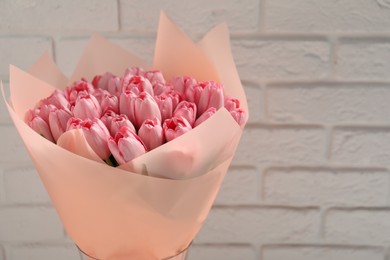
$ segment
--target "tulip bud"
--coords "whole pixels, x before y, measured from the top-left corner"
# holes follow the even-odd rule
[[[107,92],[106,94],[102,96],[101,103],[100,101],[102,112],[104,113],[109,110],[110,110],[116,113],[119,113],[119,104],[118,97]]]
[[[134,113],[135,113],[133,100],[138,97],[137,96],[137,95],[129,90],[125,90],[120,94],[119,101],[119,113],[121,114],[125,114],[134,125],[135,123],[135,117]]]
[[[154,120],[149,119],[145,120],[141,126],[138,133],[139,137],[141,138],[147,149],[149,151],[163,144],[164,140],[163,131],[160,120],[156,118],[152,119]]]
[[[106,74],[101,75],[97,75],[93,78],[92,83],[92,84],[95,88],[99,88],[105,90],[109,89],[108,88],[108,83],[111,78],[115,77],[112,73],[108,72],[104,73]]]
[[[100,106],[97,100],[93,95],[87,94],[86,95],[82,95],[78,97],[75,103],[75,105],[73,109],[73,113],[75,117],[83,119],[90,118],[88,119],[100,118],[101,116],[102,111]]]
[[[153,71],[146,71],[143,76],[150,81],[153,86],[157,83],[159,82],[164,84],[166,83],[164,78],[161,72],[162,71],[155,70]]]
[[[65,93],[61,90],[56,89],[49,97],[44,100],[45,104],[49,105],[53,105],[58,108],[61,109],[69,110],[70,108],[70,104],[67,98],[66,97]]]
[[[172,89],[168,89],[161,95],[164,95],[169,96],[172,100],[172,107],[173,111],[175,110],[177,105],[179,104],[182,99],[180,95],[176,90]]]
[[[121,79],[118,77],[111,77],[113,78],[109,79],[107,89],[109,93],[118,97],[120,97],[119,96],[121,92]]]
[[[165,121],[167,119],[171,118],[173,114],[173,102],[172,97],[168,95],[162,94],[163,95],[155,96],[154,98],[158,106],[161,113],[162,122],[163,121]]]
[[[72,116],[71,113],[63,109],[57,109],[54,111],[50,112],[49,117],[49,124],[52,135],[55,141],[56,143],[58,139],[66,130],[68,121]]]
[[[129,90],[138,95],[142,92],[146,92],[150,94],[152,96],[154,96],[153,89],[152,85],[149,80],[141,76],[133,76],[129,81],[126,85],[126,83],[122,83],[122,92]]]
[[[94,89],[90,94],[92,94],[97,100],[99,104],[101,104],[103,97],[107,95],[111,95],[110,94],[107,90],[102,90],[104,89],[96,88],[98,89]]]
[[[136,132],[135,128],[126,115],[122,114],[112,118],[110,123],[110,127],[108,129],[110,130],[111,136],[115,136],[118,131],[124,126],[128,127],[131,130],[135,132]]]
[[[109,130],[111,126],[111,123],[112,119],[118,116],[118,114],[109,109],[107,110],[106,110],[101,118],[100,118],[102,122],[106,125],[106,126]]]
[[[161,113],[157,104],[153,97],[146,92],[142,92],[138,97],[134,97],[130,100],[133,108],[134,114],[134,120],[133,122],[138,129],[146,119],[150,119],[157,118],[161,121]]]
[[[206,82],[200,83],[205,86],[200,96],[198,106],[198,115],[200,115],[210,107],[214,107],[218,110],[219,108],[223,107],[224,103],[224,101],[223,86],[212,81],[208,81]]]
[[[238,99],[232,98],[228,96],[226,96],[224,102],[224,106],[228,111],[232,111],[240,107],[240,103]]]
[[[72,130],[75,129],[81,129],[81,125],[83,122],[83,120],[79,118],[72,117],[68,120],[67,125],[66,131]]]
[[[188,88],[192,88],[192,89],[197,85],[197,81],[194,79],[190,77],[186,76],[177,76],[179,77],[175,77],[172,81],[172,85],[173,89],[177,91],[181,96],[181,97],[186,99],[186,91]],[[194,102],[194,100],[190,100],[188,101]]]
[[[247,120],[247,115],[245,111],[243,109],[239,108],[232,111],[230,111],[230,113],[237,123],[241,126],[245,125],[245,124]]]
[[[104,160],[108,159],[111,153],[108,147],[108,139],[110,135],[108,130],[101,120],[97,118],[91,120],[87,118],[80,124],[86,140],[90,146],[100,158]]]
[[[164,135],[167,142],[168,142],[184,134],[192,129],[191,125],[189,123],[185,118],[181,117],[173,117],[173,118],[165,120],[163,127]]]
[[[49,124],[49,114],[53,111],[57,110],[58,108],[55,106],[51,104],[45,105],[47,104],[44,104],[36,110],[34,111],[38,114],[35,114],[39,116],[48,124]]]
[[[169,86],[164,83],[160,82],[155,82],[157,83],[153,84],[153,91],[155,96],[161,95],[162,94],[171,89],[170,86]]]
[[[194,127],[195,127],[199,125],[205,121],[209,118],[214,114],[215,114],[217,110],[215,109],[217,108],[211,107],[209,109],[204,112],[201,116],[200,115],[196,121],[195,120]]]
[[[27,122],[30,127],[40,135],[52,142],[54,142],[54,139],[51,133],[49,126],[41,117],[37,116],[33,116],[30,121]]]
[[[86,95],[90,93],[94,90],[93,85],[85,80],[86,79],[81,79],[81,80],[74,82],[72,86],[66,88],[65,91],[65,95],[70,104],[71,107],[73,107],[79,95]]]
[[[116,160],[120,165],[125,163],[145,153],[146,149],[140,138],[130,129],[124,126],[117,133],[114,138],[110,137],[108,141],[108,146],[112,154]]]
[[[191,126],[193,126],[196,118],[197,110],[196,104],[191,102],[185,101],[181,101],[177,106],[173,114],[174,117],[178,117],[182,116],[184,118],[189,122]]]

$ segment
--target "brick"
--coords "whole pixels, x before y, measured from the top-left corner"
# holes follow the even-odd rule
[[[48,37],[31,37],[19,36],[21,37],[13,36],[1,36],[0,39],[1,61],[0,66],[0,79],[5,80],[9,80],[9,64],[12,64],[22,69],[26,70],[46,51],[52,52],[51,39]],[[10,1],[1,1],[0,6],[5,2],[12,2]],[[5,9],[0,8],[0,10],[4,10]],[[2,17],[4,21],[4,17],[2,16]]]
[[[249,260],[255,260],[255,254],[254,249],[248,246],[235,246],[227,245],[229,246],[219,245],[220,246],[215,245],[211,246],[194,245],[189,248],[188,260],[219,260],[217,259],[232,260],[242,259]]]
[[[333,135],[331,149],[331,162],[359,165],[388,165],[390,161],[390,128],[386,127],[379,128],[366,126],[368,127],[361,128],[345,127],[336,128]]]
[[[263,91],[259,88],[248,84],[244,84],[244,87],[247,99],[249,111],[249,116],[248,123],[256,123],[260,122],[265,119],[264,118],[264,113],[265,115],[264,108],[264,100],[263,95],[264,95]]]
[[[318,163],[324,161],[325,134],[323,129],[315,127],[273,127],[248,127],[245,129],[233,161],[234,164],[243,164],[250,165],[264,163],[299,163],[303,162],[310,163]]]
[[[235,168],[231,167],[224,180],[221,188],[215,201],[216,205],[252,204],[256,204],[259,199],[258,192],[258,174],[256,170],[251,168]]]
[[[26,32],[33,31],[51,31],[55,32],[69,30],[82,30],[105,31],[118,30],[118,20],[117,5],[116,1],[105,1],[93,0],[80,2],[61,0],[57,1],[43,0],[38,3],[30,0],[22,0],[20,1],[0,1],[0,15],[3,21],[0,25],[0,30],[13,32],[17,30]],[[43,16],[46,19],[38,19]]]
[[[390,109],[390,89],[388,86],[371,84],[353,84],[341,83],[339,84],[323,83],[319,85],[304,84],[300,85],[281,85],[269,86],[267,89],[267,109],[269,117],[275,122],[299,123],[338,124],[357,123],[390,123],[390,118],[387,113]]]
[[[360,247],[326,246],[306,246],[302,245],[292,246],[285,246],[281,245],[279,246],[266,246],[263,250],[263,260],[282,260],[289,259],[310,260],[314,259],[319,260],[364,260],[368,259],[373,260],[384,260],[384,251],[380,248]]]
[[[332,0],[324,1],[296,0],[293,5],[289,0],[273,0],[271,1],[266,1],[266,12],[265,23],[267,31],[286,32],[380,32],[389,32],[390,22],[388,18],[390,15],[390,3],[386,0],[367,1],[363,0],[353,1],[344,1]]]
[[[291,40],[273,39],[233,39],[232,44],[232,50],[240,77],[245,80],[255,80],[264,79],[268,80],[281,79],[317,79],[326,78],[329,73],[329,57],[330,45],[328,42],[317,40]]]
[[[15,242],[23,241],[34,242],[58,239],[62,238],[64,234],[62,225],[54,209],[53,208],[39,207],[5,207],[0,210],[0,224],[0,241]]]
[[[335,65],[335,69],[336,77],[343,79],[359,80],[363,79],[370,80],[386,80],[390,79],[390,76],[388,72],[390,69],[390,39],[383,40],[373,39],[369,40],[349,39],[341,42],[337,52],[337,61]]]
[[[49,197],[42,183],[38,174],[34,168],[17,168],[19,169],[6,170],[4,174],[4,182],[5,188],[6,202],[10,204],[23,204],[46,203],[50,203]]]
[[[78,249],[73,245],[36,245],[32,246],[24,246],[12,247],[10,255],[11,255],[11,260],[26,259],[33,260],[52,259],[61,260],[80,259],[80,255]]]
[[[259,1],[255,0],[247,0],[243,2],[232,0],[223,0],[209,1],[205,0],[185,2],[179,0],[169,1],[160,1],[156,0],[137,2],[120,0],[120,12],[121,28],[125,30],[140,31],[156,31],[160,12],[160,10],[164,10],[179,26],[189,33],[204,33],[213,26],[221,22],[226,21],[231,31],[253,31],[257,29],[258,25]]]
[[[263,196],[266,203],[281,205],[291,205],[300,206],[311,205],[328,206],[332,205],[347,206],[386,206],[388,195],[388,174],[386,171],[367,169],[325,169],[295,168],[272,168],[265,172],[264,181]]]
[[[195,240],[198,243],[250,243],[254,245],[278,241],[279,242],[311,242],[316,241],[319,230],[319,212],[314,209],[290,209],[268,208],[213,208],[210,213],[198,236]]]
[[[1,144],[0,149],[0,163],[4,165],[8,164],[10,165],[22,163],[26,164],[31,162],[26,149],[15,127],[6,125],[0,125],[0,132],[1,130],[0,141]]]
[[[71,76],[79,61],[89,38],[87,37],[64,37],[57,40],[56,45],[56,51],[57,63],[61,70],[69,77]],[[111,41],[123,47],[133,54],[144,60],[148,62],[148,64],[152,64],[154,51],[154,46],[155,42],[154,38],[136,37],[106,37]],[[131,64],[128,65],[131,67]]]
[[[390,242],[390,209],[354,209],[350,210],[346,209],[332,209],[326,214],[324,227],[325,233],[325,241],[333,243],[357,244],[356,243],[367,245],[388,245]]]

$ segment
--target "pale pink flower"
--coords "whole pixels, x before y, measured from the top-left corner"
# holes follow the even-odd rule
[[[134,112],[135,114],[134,103],[134,99],[137,98],[137,95],[131,91],[129,90],[125,90],[120,94],[119,101],[119,113],[121,114],[125,114],[134,125],[135,123],[135,117]]]
[[[52,135],[48,124],[40,117],[36,115],[34,116],[32,116],[30,121],[27,122],[28,125],[36,132],[40,135],[52,142],[54,142],[54,139]]]
[[[68,121],[72,116],[72,115],[69,111],[62,109],[57,109],[55,110],[50,112],[49,117],[49,124],[52,135],[55,141],[56,143],[58,139],[66,130]]]
[[[172,89],[171,88],[170,86],[165,84],[166,83],[159,82],[155,82],[157,83],[153,84],[153,91],[155,96],[161,95],[162,94]]]
[[[153,97],[146,92],[142,92],[139,96],[134,98],[131,100],[134,105],[134,122],[137,128],[139,128],[146,119],[151,119],[156,118],[161,121],[161,113],[157,104]]]
[[[165,121],[167,119],[171,118],[173,114],[173,103],[172,96],[163,94],[162,95],[156,96],[154,98],[158,106],[161,113],[161,117],[162,121]]]
[[[51,104],[43,104],[43,105],[39,107],[39,108],[35,110],[36,115],[40,116],[48,125],[49,123],[49,116],[50,112],[54,111],[58,109],[57,107]]]
[[[118,114],[113,111],[109,109],[105,111],[101,118],[100,118],[103,123],[105,124],[108,129],[110,129],[111,125],[111,123],[112,119],[118,116]]]
[[[117,133],[114,138],[110,137],[108,141],[108,146],[112,154],[116,160],[120,165],[125,163],[145,153],[146,149],[140,138],[128,127],[124,126]]]
[[[119,97],[119,96],[121,92],[122,87],[121,82],[121,78],[119,77],[113,77],[108,81],[108,85],[107,89],[110,94],[115,95]]]
[[[183,100],[181,96],[176,90],[168,88],[162,95],[169,96],[172,100],[172,107],[173,111],[174,111],[179,102]]]
[[[144,121],[140,128],[138,132],[139,137],[141,138],[147,149],[149,151],[163,144],[164,140],[163,130],[161,125],[161,121],[159,119],[155,118],[153,119],[148,119]]]
[[[67,131],[75,129],[81,129],[81,125],[83,122],[83,120],[79,118],[72,117],[68,120],[66,130]]]
[[[218,110],[219,108],[223,107],[224,103],[224,101],[223,86],[213,81],[207,81],[202,83],[203,86],[204,84],[204,88],[200,96],[198,104],[198,115],[200,115],[210,107],[214,107]]]
[[[164,84],[166,83],[164,78],[161,72],[162,71],[154,70],[152,71],[145,71],[143,76],[150,81],[153,86],[157,83],[159,82]]]
[[[197,108],[195,104],[195,103],[190,102],[186,101],[181,101],[177,106],[173,114],[174,117],[178,117],[182,116],[184,118],[189,122],[191,126],[193,126],[196,119],[197,112]]]
[[[109,110],[110,110],[116,113],[119,113],[119,104],[118,97],[107,92],[104,96],[103,94],[100,104],[101,104],[102,113],[104,113]]]
[[[230,111],[230,113],[237,123],[241,126],[245,125],[245,124],[247,120],[247,114],[243,109],[239,108],[232,111]]]
[[[71,107],[73,107],[79,95],[86,95],[92,92],[93,92],[94,88],[93,85],[84,79],[80,79],[82,80],[77,81],[72,84],[72,86],[66,88],[65,91],[65,95],[69,102]]]
[[[177,76],[179,77],[175,77],[171,82],[173,89],[177,91],[182,97],[182,98],[187,99],[186,94],[188,91],[188,95],[193,98],[187,101],[195,102],[194,101],[194,95],[190,93],[192,93],[194,88],[197,84],[197,81],[194,79],[190,77],[186,76]]]
[[[115,77],[112,73],[108,72],[104,73],[106,74],[101,75],[97,75],[93,78],[92,83],[92,85],[96,88],[98,88],[106,90],[108,89],[108,83],[111,78]]]
[[[224,102],[224,106],[228,111],[232,111],[236,109],[240,108],[240,104],[239,100],[228,96],[226,96]]]
[[[122,83],[122,92],[130,90],[132,92],[138,95],[142,92],[146,92],[153,96],[154,94],[152,85],[149,80],[141,76],[133,76],[129,81],[128,83]]]
[[[189,123],[185,118],[181,117],[173,117],[173,118],[165,120],[164,124],[163,125],[164,136],[167,142],[168,142],[184,134],[192,129],[191,125]]]
[[[216,108],[212,107],[211,107],[205,111],[201,116],[200,115],[196,121],[195,120],[194,127],[195,127],[199,125],[205,121],[217,112]]]
[[[126,115],[125,114],[121,114],[114,117],[112,118],[110,123],[110,127],[108,129],[110,130],[111,136],[115,136],[118,131],[124,126],[128,127],[130,129],[135,132],[137,132],[136,131],[133,125]]]
[[[48,105],[53,105],[58,108],[68,110],[70,109],[70,104],[64,92],[64,91],[56,89],[49,97],[41,101],[41,103]]]
[[[97,118],[92,119],[94,120],[86,119],[80,124],[86,140],[90,146],[100,158],[104,160],[108,159],[111,153],[108,147],[108,139],[110,135],[109,131],[101,120]]]
[[[87,94],[85,95],[80,95],[77,99],[75,103],[75,105],[72,111],[75,117],[83,119],[90,118],[88,119],[100,118],[101,116],[102,111],[100,105],[97,100],[93,95]]]

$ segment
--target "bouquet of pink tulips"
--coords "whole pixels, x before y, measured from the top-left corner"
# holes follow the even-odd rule
[[[50,141],[62,144],[61,136],[67,131],[75,129],[81,129],[88,143],[97,156],[110,165],[115,166],[124,164],[145,153],[189,131],[206,120],[222,107],[226,108],[239,125],[244,126],[246,119],[246,113],[239,106],[239,100],[224,96],[223,85],[213,81],[197,82],[195,78],[181,76],[173,78],[171,82],[167,84],[161,71],[145,71],[140,68],[135,67],[126,70],[123,77],[118,77],[108,72],[94,77],[91,83],[84,79],[75,82],[64,90],[56,90],[47,98],[41,100],[34,109],[30,109],[26,116],[26,123],[38,133]]]
[[[212,205],[235,152],[248,116],[248,109],[245,95],[232,58],[227,27],[223,24],[213,28],[199,43],[194,43],[162,12],[158,30],[153,67],[98,35],[92,36],[71,78],[67,79],[60,71],[49,55],[45,54],[26,72],[10,66],[10,102],[6,102],[8,110],[68,234],[82,251],[93,259],[116,260],[138,259],[149,260],[172,259],[189,246],[204,222]]]

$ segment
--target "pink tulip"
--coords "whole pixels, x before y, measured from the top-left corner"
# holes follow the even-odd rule
[[[153,89],[152,85],[149,80],[141,76],[133,76],[129,81],[128,83],[123,83],[122,86],[122,92],[129,90],[138,95],[142,92],[146,92],[153,96],[154,96]]]
[[[109,129],[111,134],[111,136],[115,136],[118,131],[124,126],[128,127],[130,129],[135,132],[136,132],[134,127],[126,115],[122,114],[112,118]]]
[[[240,103],[238,99],[232,98],[228,96],[226,96],[224,102],[224,106],[228,111],[232,111],[240,107]]]
[[[100,118],[103,123],[105,124],[108,129],[110,129],[111,125],[111,123],[112,119],[118,116],[118,114],[113,111],[109,109],[107,110],[106,110],[101,118]]]
[[[133,99],[134,105],[134,109],[135,123],[137,127],[138,129],[146,119],[151,119],[156,118],[161,121],[161,113],[157,104],[153,97],[146,92],[142,92],[138,97]]]
[[[109,93],[118,97],[120,97],[119,96],[121,92],[122,85],[121,84],[121,78],[119,77],[112,77],[108,82],[108,84],[107,89]]]
[[[118,97],[107,92],[106,94],[102,96],[101,103],[100,101],[102,112],[104,113],[109,110],[110,110],[116,113],[119,113],[119,104]]]
[[[97,118],[91,120],[87,118],[81,124],[81,128],[87,141],[90,146],[100,158],[104,160],[108,159],[111,153],[108,147],[108,138],[111,136],[108,130],[101,120]]]
[[[184,118],[189,122],[191,126],[193,126],[196,118],[197,110],[196,104],[191,102],[185,101],[181,101],[177,106],[173,114],[174,117],[178,117],[182,116]]]
[[[171,118],[173,114],[173,104],[172,96],[171,96],[163,94],[162,95],[156,96],[154,98],[158,106],[161,113],[162,122],[163,121],[165,121],[167,119]]]
[[[51,104],[43,104],[42,106],[35,110],[36,114],[37,115],[41,117],[48,125],[49,123],[49,116],[50,112],[54,111],[58,109],[57,107]]]
[[[41,117],[37,116],[33,116],[30,121],[27,122],[28,125],[35,131],[40,135],[52,142],[54,142],[54,139],[51,133],[49,126]]]
[[[203,82],[204,88],[200,96],[198,106],[198,115],[200,115],[210,107],[214,107],[218,110],[219,108],[223,107],[224,103],[224,101],[223,86],[212,81],[206,81],[208,82]]]
[[[69,102],[71,107],[74,106],[75,103],[79,95],[86,95],[93,91],[94,89],[92,84],[88,82],[84,79],[81,79],[81,80],[74,82],[72,86],[66,88],[65,91],[65,95]]]
[[[90,92],[90,94],[92,94],[97,100],[99,104],[101,104],[103,97],[107,95],[111,95],[108,91],[103,89],[97,88]]]
[[[61,109],[69,110],[70,108],[70,104],[64,92],[64,91],[56,89],[49,97],[41,101],[45,103],[43,104],[49,105],[53,105],[58,108]]]
[[[157,83],[153,84],[153,91],[155,96],[156,96],[160,95],[170,90],[171,89],[170,86],[169,86],[164,83],[160,82],[155,82]]]
[[[143,76],[150,81],[152,85],[154,85],[159,82],[164,84],[166,83],[164,78],[161,72],[162,71],[155,70],[153,71],[145,71]]]
[[[145,153],[146,149],[140,138],[129,128],[124,126],[117,133],[114,138],[110,137],[108,141],[108,146],[112,154],[116,160],[120,165],[125,163]]]
[[[239,108],[238,109],[231,111],[230,112],[230,113],[237,123],[241,126],[245,125],[245,124],[247,120],[247,115],[245,111],[243,109]]]
[[[54,111],[50,112],[49,117],[49,124],[52,135],[56,143],[58,139],[67,129],[67,124],[68,120],[72,117],[72,115],[69,111],[62,109],[57,109]]]
[[[142,68],[138,67],[130,67],[132,68],[128,68],[125,70],[124,77],[122,78],[127,78],[127,80],[130,80],[131,77],[136,76],[144,76],[145,72]]]
[[[189,123],[185,118],[181,117],[173,117],[173,118],[165,120],[163,127],[164,135],[167,142],[168,142],[184,134],[192,129],[191,125]]]
[[[125,114],[134,125],[135,123],[135,117],[134,112],[135,114],[134,104],[133,100],[138,97],[137,96],[137,95],[131,91],[127,89],[128,90],[124,90],[120,95],[119,100],[119,113],[121,114]]]
[[[217,108],[211,107],[209,109],[204,112],[201,116],[200,115],[196,121],[195,120],[194,127],[195,127],[199,125],[205,121],[209,118],[214,114],[215,114],[217,110],[215,109]]]
[[[102,111],[100,105],[97,100],[93,95],[87,94],[86,95],[82,95],[78,96],[77,101],[76,99],[75,105],[73,109],[73,113],[75,117],[83,119],[90,118],[88,119],[100,118],[101,116]]]
[[[169,96],[172,100],[172,106],[173,112],[180,101],[182,101],[182,97],[180,95],[176,90],[172,89],[168,89],[161,95],[164,95]]]
[[[83,120],[79,118],[72,117],[68,120],[66,130],[67,131],[75,129],[81,129],[81,125],[83,122]]]
[[[172,81],[172,85],[173,89],[177,91],[181,96],[183,98],[187,99],[186,96],[186,92],[190,93],[193,88],[197,85],[197,81],[194,79],[190,77],[186,76],[177,76],[179,77],[175,77]],[[187,101],[195,102],[194,101],[194,99],[190,100]]]
[[[106,74],[101,75],[97,75],[93,78],[92,83],[92,84],[95,88],[99,88],[105,90],[109,89],[108,88],[108,83],[111,78],[115,77],[112,73],[108,72],[104,73]]]
[[[148,119],[144,121],[139,130],[138,134],[140,138],[141,138],[147,149],[149,151],[163,144],[164,140],[163,130],[161,125],[161,121],[156,118],[152,119]]]

